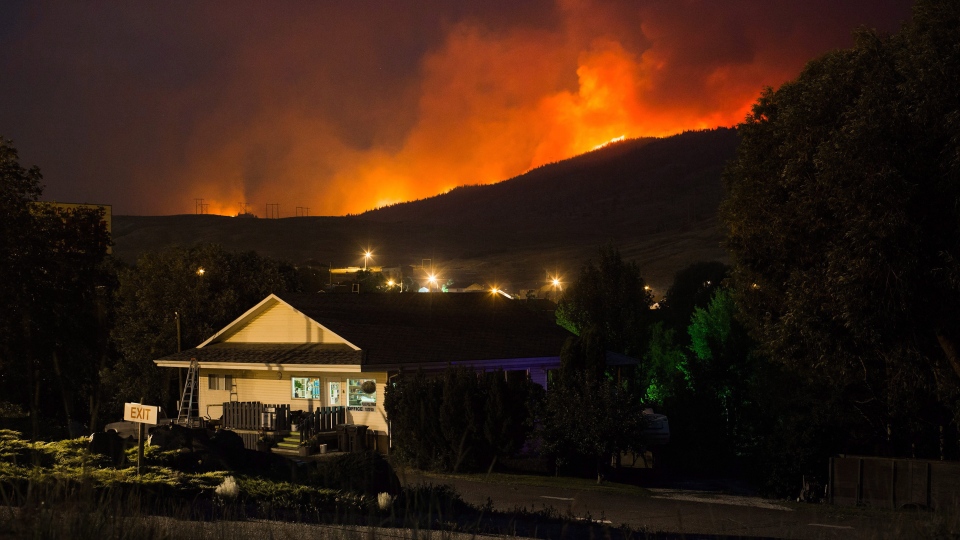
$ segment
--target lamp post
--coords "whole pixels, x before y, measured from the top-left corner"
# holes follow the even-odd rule
[[[367,269],[367,260],[371,258],[372,256],[372,252],[368,250],[364,252],[364,271],[368,270]]]

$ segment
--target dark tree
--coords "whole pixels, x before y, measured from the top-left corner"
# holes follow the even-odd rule
[[[950,0],[918,0],[912,21],[890,38],[863,30],[856,33],[856,47],[831,53],[809,63],[798,78],[775,91],[767,89],[739,129],[741,141],[736,158],[725,173],[729,196],[721,208],[734,263],[733,282],[751,332],[771,359],[779,360],[796,373],[819,381],[843,394],[843,402],[867,422],[873,440],[885,439],[888,425],[905,435],[927,423],[935,429],[954,419],[960,366],[960,156],[960,3]]]
[[[530,419],[531,402],[541,397],[539,391],[543,389],[525,377],[506,377],[502,370],[484,373],[481,384],[486,398],[484,416],[483,437],[490,456],[490,462],[487,471],[492,472],[498,459],[515,455],[522,447],[532,430]]]
[[[388,290],[387,279],[381,272],[376,272],[365,270],[360,270],[355,274],[354,282],[359,288],[359,292],[363,293],[376,292],[384,292]]]
[[[0,306],[0,383],[3,399],[30,411],[34,438],[39,434],[41,415],[47,424],[69,426],[89,421],[91,409],[95,410],[100,367],[105,357],[105,303],[111,282],[111,274],[105,260],[110,241],[101,209],[89,207],[66,208],[38,202],[42,191],[40,171],[36,168],[26,169],[19,164],[17,152],[8,141],[0,138],[0,274]]]
[[[475,371],[462,367],[449,367],[438,377],[430,378],[422,372],[403,373],[388,385],[384,405],[394,433],[394,448],[398,459],[419,468],[452,471],[493,469],[498,459],[514,455],[523,445],[532,429],[531,413],[543,389],[526,378],[506,378],[504,372],[499,370],[478,375]]]
[[[557,308],[556,315],[559,324],[579,335],[588,328],[594,328],[600,333],[606,345],[610,350],[637,357],[642,354],[648,325],[652,318],[649,308],[653,302],[651,293],[645,288],[645,282],[636,263],[624,261],[618,250],[611,246],[600,247],[598,263],[591,262],[582,267],[576,281],[565,290]]]
[[[442,385],[440,381],[428,378],[421,370],[414,373],[406,372],[391,381],[386,388],[384,404],[394,435],[393,450],[399,460],[420,469],[444,469],[446,443],[437,425],[442,401]]]
[[[177,318],[180,324],[181,348],[186,349],[197,345],[270,294],[300,290],[297,274],[293,267],[260,256],[253,252],[237,253],[227,251],[215,244],[188,248],[175,248],[143,255],[135,266],[121,271],[116,302],[116,324],[112,333],[113,340],[121,355],[119,362],[109,373],[113,399],[111,406],[120,411],[119,404],[144,398],[146,402],[170,406],[178,396],[173,370],[157,368],[151,360],[178,350],[177,333]]]
[[[596,473],[598,483],[602,482],[611,459],[629,451],[641,452],[643,423],[641,396],[632,390],[625,380],[619,380],[606,370],[605,358],[606,348],[599,330],[587,329],[581,337],[569,339],[561,354],[561,368],[551,382],[537,421],[543,452],[554,459],[558,470],[570,465],[576,466],[578,462],[592,465]]]
[[[682,330],[686,328],[696,308],[705,308],[712,298],[714,293],[718,289],[729,274],[729,267],[721,262],[713,261],[705,261],[692,264],[676,273],[672,284],[665,294],[665,298],[660,303],[660,316],[669,328]]]

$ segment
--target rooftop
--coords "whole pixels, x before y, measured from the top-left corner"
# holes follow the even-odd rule
[[[545,303],[515,301],[491,294],[452,294],[432,293],[372,294],[281,294],[278,298],[360,349],[356,351],[343,344],[263,343],[233,343],[213,341],[204,346],[165,356],[159,360],[189,360],[194,357],[203,362],[267,363],[272,364],[361,364],[366,368],[396,369],[405,365],[558,357],[564,343],[572,334],[558,326]]]

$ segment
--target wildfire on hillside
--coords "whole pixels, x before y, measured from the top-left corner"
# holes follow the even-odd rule
[[[112,201],[119,212],[165,214],[189,212],[192,199],[203,197],[207,212],[234,216],[243,202],[259,217],[279,206],[280,218],[309,207],[309,215],[341,215],[435,195],[457,186],[494,183],[540,166],[587,152],[617,139],[672,135],[682,131],[733,125],[743,120],[765,85],[775,87],[796,76],[807,61],[832,49],[852,45],[851,31],[861,24],[892,30],[909,15],[910,0],[829,2],[825,0],[789,3],[772,9],[762,0],[635,2],[588,0],[539,0],[508,2],[390,4],[376,9],[354,2],[317,2],[264,11],[259,2],[239,0],[228,10],[210,3],[188,3],[173,9],[111,6],[76,8],[66,4],[34,12],[28,6],[11,22],[10,43],[0,51],[0,64],[9,67],[8,101],[19,105],[0,111],[0,123],[10,127],[45,173],[53,197]],[[50,125],[63,131],[52,145]]]

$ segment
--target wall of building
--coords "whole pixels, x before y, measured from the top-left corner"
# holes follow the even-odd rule
[[[222,415],[222,403],[230,401],[250,402],[255,401],[270,404],[289,404],[292,410],[312,411],[320,407],[339,405],[347,407],[347,423],[366,425],[380,434],[387,434],[387,421],[383,404],[387,374],[383,372],[361,373],[336,373],[299,372],[295,370],[274,371],[252,370],[226,370],[202,368],[200,372],[199,389],[199,415],[217,419]],[[350,402],[350,396],[360,397],[360,392],[351,392],[347,381],[373,379],[376,384],[375,404],[359,404]],[[294,398],[294,379],[310,384],[314,379],[320,383],[319,398]],[[332,402],[329,383],[338,383],[340,391],[339,402]],[[221,389],[210,389],[210,376],[215,376]],[[227,376],[231,376],[231,388],[223,388]],[[363,394],[368,401],[371,395]]]
[[[347,343],[344,339],[322,326],[313,321],[303,314],[282,303],[276,303],[265,310],[240,328],[237,332],[224,337],[221,341],[237,343]]]

